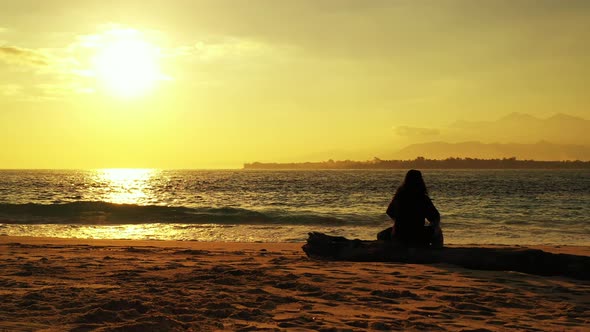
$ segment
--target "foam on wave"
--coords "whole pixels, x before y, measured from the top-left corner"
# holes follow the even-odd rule
[[[229,224],[274,224],[297,225],[349,225],[356,223],[371,224],[370,217],[352,216],[345,218],[335,216],[306,213],[293,213],[286,211],[256,211],[247,209],[231,207],[201,207],[197,208],[151,205],[119,204],[97,201],[79,201],[59,204],[38,204],[34,203],[18,204],[0,203],[0,223],[17,224],[105,224],[180,223],[193,224],[206,223]]]

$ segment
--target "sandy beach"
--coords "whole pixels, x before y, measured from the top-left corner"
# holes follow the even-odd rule
[[[443,264],[421,265],[416,264],[321,261],[308,259],[301,249],[302,243],[239,243],[63,239],[2,236],[0,240],[0,331],[201,331],[216,330],[249,331],[309,330],[328,331],[403,330],[430,331],[502,331],[506,330],[547,331],[587,331],[590,324],[590,282],[562,277],[545,277],[507,271],[489,271],[471,270]],[[590,247],[536,247],[547,251],[590,256]]]

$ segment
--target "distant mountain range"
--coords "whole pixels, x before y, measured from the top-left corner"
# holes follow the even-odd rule
[[[395,128],[398,135],[396,144],[411,143],[398,151],[389,149],[390,153],[384,153],[387,148],[381,147],[370,152],[375,156],[383,157],[387,160],[408,161],[421,157],[428,159],[444,160],[450,158],[472,158],[485,160],[494,159],[515,158],[521,161],[529,160],[542,161],[590,161],[590,120],[560,113],[546,118],[539,118],[528,114],[512,113],[495,121],[457,121],[445,127],[437,128],[424,128],[401,126]],[[359,161],[345,160],[336,164],[326,162],[264,163],[246,164],[251,168],[303,168],[319,169],[342,168],[364,168],[395,167],[386,164],[374,165]],[[311,160],[324,160],[338,154],[325,152],[312,156]],[[351,154],[340,153],[340,159],[349,159]],[[433,167],[441,167],[446,165],[434,163]],[[457,167],[456,163],[448,167]],[[406,166],[395,164],[400,167]],[[533,167],[527,164],[526,167]]]
[[[410,139],[405,141],[413,143],[398,151],[387,155],[388,158],[401,159],[412,159],[420,156],[435,159],[443,159],[451,157],[468,158],[506,158],[515,157],[519,159],[546,160],[550,161],[559,160],[590,160],[590,120],[561,113],[556,114],[547,118],[539,118],[525,113],[512,113],[495,121],[457,121],[445,127],[439,128],[414,128],[413,132],[410,127],[399,127],[397,131],[403,133]]]
[[[417,168],[440,169],[590,169],[590,146],[570,144],[556,144],[544,141],[533,144],[520,144],[484,143],[474,141],[460,143],[434,142],[413,144],[398,151],[384,160],[376,157],[372,160],[363,161],[345,160],[336,161],[330,160],[317,162],[269,163],[254,162],[244,164],[244,169],[370,169],[400,169]]]
[[[590,160],[590,146],[567,144],[556,144],[543,141],[533,144],[505,144],[495,143],[487,144],[479,142],[464,142],[458,143],[434,142],[409,145],[393,154],[393,159],[413,159],[421,156],[433,159],[444,159],[449,157],[468,158],[506,158],[515,157],[522,160],[528,159],[554,161],[565,160]]]
[[[558,144],[590,145],[590,121],[582,118],[560,113],[544,119],[530,115],[521,113],[513,113],[495,121],[457,121],[444,129],[448,137],[440,137],[439,140],[450,141],[451,139],[455,142],[476,140],[482,142],[497,142],[506,143],[510,142],[527,143],[534,143],[540,141],[546,141]]]

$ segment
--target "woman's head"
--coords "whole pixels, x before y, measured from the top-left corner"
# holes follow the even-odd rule
[[[421,195],[427,195],[427,189],[421,172],[413,169],[408,171],[402,184],[398,189],[396,194],[402,193],[401,192],[410,194]]]

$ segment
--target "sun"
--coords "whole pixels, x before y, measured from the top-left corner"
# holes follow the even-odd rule
[[[111,30],[100,44],[93,60],[94,74],[101,84],[111,93],[121,97],[136,97],[150,92],[164,77],[160,71],[158,60],[159,56],[157,47],[146,40],[142,38],[141,34],[135,30],[125,29],[127,30]]]

